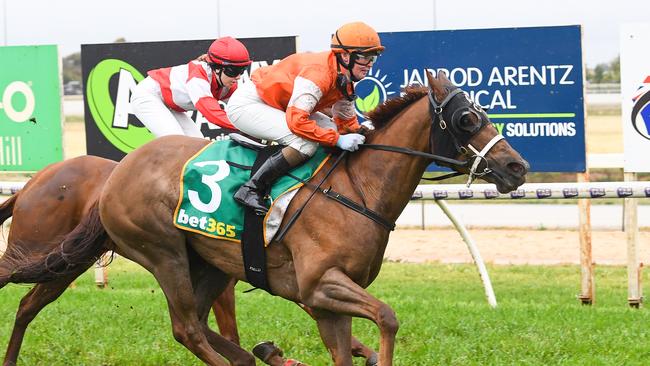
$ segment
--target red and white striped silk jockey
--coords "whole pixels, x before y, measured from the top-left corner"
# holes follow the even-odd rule
[[[216,78],[216,73],[204,62],[195,60],[183,65],[158,69],[149,71],[148,75],[159,84],[164,103],[170,109],[179,112],[198,110],[209,122],[225,128],[236,129],[229,120],[218,101],[228,99],[237,87],[237,83],[233,83],[232,87],[220,86]]]
[[[218,102],[228,99],[236,89],[238,79],[251,63],[248,51],[242,43],[230,37],[224,37],[214,41],[210,47],[207,54],[186,64],[152,70],[148,72],[148,76],[134,88],[131,98],[131,107],[133,112],[144,125],[157,137],[169,135],[185,135],[195,137],[204,137],[199,128],[185,112],[197,110],[211,123],[224,128],[235,129]]]

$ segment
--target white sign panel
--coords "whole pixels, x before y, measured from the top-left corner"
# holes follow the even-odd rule
[[[621,81],[622,117],[624,140],[624,172],[650,172],[650,121],[650,24],[626,24],[621,27]]]

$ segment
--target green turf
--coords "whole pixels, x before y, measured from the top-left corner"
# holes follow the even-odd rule
[[[401,324],[397,339],[395,365],[648,365],[650,358],[650,314],[647,309],[631,309],[627,307],[626,273],[623,267],[597,267],[597,295],[595,307],[582,306],[576,299],[579,288],[580,275],[578,266],[489,266],[499,305],[498,310],[487,306],[475,267],[468,265],[385,263],[379,276],[369,291],[393,307]],[[120,259],[110,267],[110,287],[101,291],[93,286],[92,273],[87,273],[59,300],[45,309],[35,320],[26,335],[19,364],[26,365],[198,365],[202,364],[173,339],[163,294],[151,276],[132,263]],[[271,339],[284,348],[286,354],[314,365],[331,365],[329,357],[322,345],[314,322],[294,304],[258,291],[244,294],[249,285],[240,283],[237,288],[239,323],[243,346],[249,350],[256,342]],[[6,346],[19,299],[30,287],[10,285],[0,292],[0,342]],[[378,332],[373,324],[365,320],[354,320],[353,333],[375,349],[378,344]],[[355,365],[362,365],[361,360],[355,360]]]

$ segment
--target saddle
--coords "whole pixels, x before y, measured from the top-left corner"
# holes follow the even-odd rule
[[[248,281],[255,286],[269,291],[264,271],[266,262],[264,248],[271,243],[279,228],[289,203],[300,187],[312,177],[322,166],[329,156],[323,149],[319,150],[312,159],[290,171],[289,175],[279,178],[271,188],[272,207],[266,216],[249,217],[243,207],[232,198],[236,190],[249,179],[252,174],[264,161],[269,156],[282,146],[278,145],[268,146],[238,134],[230,134],[230,139],[210,143],[185,162],[181,174],[180,195],[178,204],[174,214],[174,224],[177,228],[215,238],[241,243],[246,267]]]

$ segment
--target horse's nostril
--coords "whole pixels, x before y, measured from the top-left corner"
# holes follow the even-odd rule
[[[527,173],[527,169],[525,165],[519,162],[512,162],[507,165],[507,166],[510,170],[510,171],[516,175],[521,176],[525,175]]]

